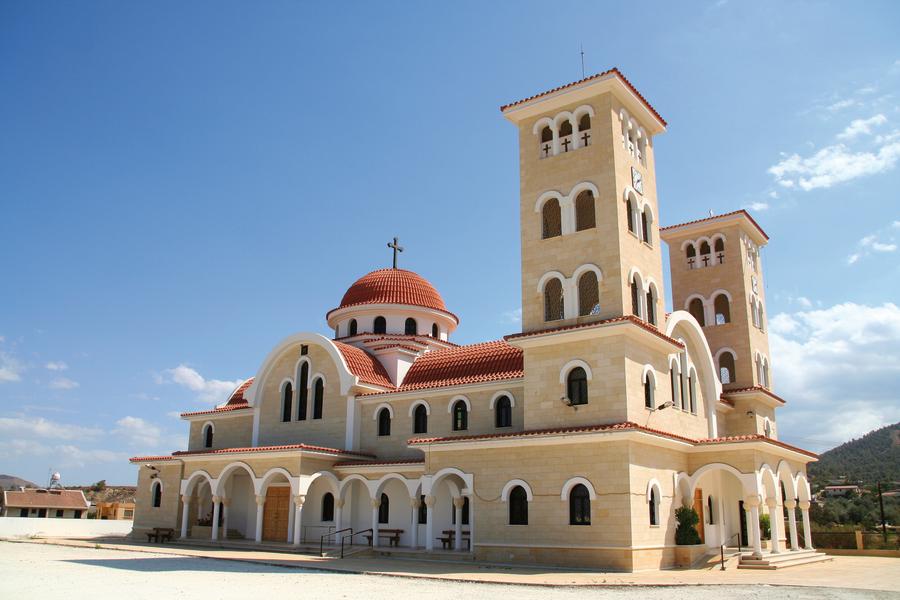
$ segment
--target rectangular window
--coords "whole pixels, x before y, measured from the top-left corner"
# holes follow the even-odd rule
[[[82,514],[82,510],[75,510],[74,513],[74,518],[79,519],[81,518]]]
[[[27,508],[24,508],[20,509],[20,517],[28,517],[29,512]]]
[[[59,509],[57,510],[56,511],[56,518],[62,518],[64,515],[64,510],[60,509]]]
[[[420,499],[420,504],[418,508],[418,524],[422,525],[427,524],[427,506],[425,502],[425,496],[421,494]]]

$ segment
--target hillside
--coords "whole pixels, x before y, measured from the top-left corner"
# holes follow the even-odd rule
[[[37,486],[33,483],[15,476],[0,474],[0,490],[5,490],[16,489],[21,486],[28,487],[35,487]]]
[[[816,487],[826,486],[828,481],[846,477],[848,481],[859,482],[866,484],[873,484],[879,481],[885,482],[900,481],[900,422],[871,432],[858,439],[852,440],[820,455],[819,461],[809,464],[808,471]]]

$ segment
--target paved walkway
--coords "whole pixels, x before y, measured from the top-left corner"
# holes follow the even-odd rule
[[[124,540],[98,542],[93,540],[47,539],[43,540],[16,540],[21,544],[41,544],[155,554],[161,556],[177,556],[236,561],[249,564],[321,570],[325,571],[486,583],[567,586],[629,586],[640,585],[659,586],[682,585],[761,585],[808,586],[867,590],[900,591],[900,559],[892,558],[835,556],[833,561],[774,571],[737,570],[732,564],[729,569],[648,571],[637,573],[603,573],[592,571],[572,571],[486,564],[475,562],[457,562],[423,561],[383,558],[353,558],[339,559],[281,553],[182,546],[175,544],[156,545]],[[0,552],[9,551],[12,544],[0,542]]]

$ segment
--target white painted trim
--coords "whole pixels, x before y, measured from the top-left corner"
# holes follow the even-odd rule
[[[737,353],[733,348],[729,347],[720,348],[715,354],[714,357],[715,364],[718,366],[721,355],[727,352],[732,354],[732,355],[737,363]]]
[[[583,477],[577,476],[571,478],[564,483],[561,490],[560,498],[564,501],[568,500],[572,488],[579,484],[585,485],[589,493],[589,498],[593,501],[597,499],[597,495],[591,482]]]
[[[424,405],[426,410],[426,415],[429,416],[431,415],[430,406],[428,402],[424,399],[420,399],[415,401],[410,405],[408,413],[408,417],[413,417],[413,414],[417,406]]]
[[[493,411],[495,404],[496,400],[503,396],[506,396],[510,398],[510,404],[513,409],[515,406],[515,396],[510,391],[506,390],[502,390],[495,393],[491,398],[489,405],[489,409]]]
[[[242,469],[250,476],[255,494],[260,494],[259,488],[261,480],[247,463],[240,461],[235,461],[225,466],[215,481],[216,483],[213,494],[221,497],[225,497],[225,485],[229,477],[237,470]]]
[[[501,491],[500,499],[503,503],[508,501],[509,494],[514,487],[519,486],[523,487],[526,493],[527,502],[532,502],[534,496],[531,488],[529,484],[523,480],[519,479],[512,479],[505,484]]]
[[[548,117],[544,117],[535,122],[533,129],[533,134],[538,135],[542,131],[545,126],[550,127],[552,131],[554,128],[553,120]]]
[[[394,418],[394,413],[393,408],[390,404],[386,402],[382,402],[382,403],[378,405],[375,409],[373,413],[373,421],[377,421],[380,411],[384,408],[388,409],[391,420],[395,419]]]
[[[582,367],[586,373],[586,377],[588,381],[592,381],[592,373],[591,368],[588,363],[580,359],[572,359],[563,366],[560,372],[560,384],[566,384],[569,373],[576,367]]]
[[[539,280],[537,288],[537,292],[540,294],[544,294],[546,284],[550,279],[555,278],[559,279],[565,293],[567,278],[563,274],[558,271],[550,271],[543,274]]]
[[[551,199],[555,199],[559,201],[561,212],[562,210],[563,201],[565,197],[562,194],[555,190],[548,190],[539,195],[539,196],[535,203],[535,212],[540,213],[542,212],[544,204]]]
[[[581,276],[590,270],[596,274],[598,281],[598,285],[603,279],[603,274],[601,269],[596,265],[592,263],[585,263],[575,269],[571,278],[571,279],[576,285]]]
[[[181,479],[180,495],[185,495],[188,489],[195,485],[196,485],[195,479],[204,479],[210,486],[210,490],[214,489],[214,479],[203,469],[192,472],[187,479]]]
[[[668,316],[665,334],[670,337],[676,337],[675,330],[680,327],[690,339],[690,344],[685,343],[685,353],[690,353],[694,356],[692,362],[697,368],[699,376],[697,382],[699,393],[705,405],[705,416],[707,421],[709,438],[718,438],[718,426],[716,412],[716,406],[722,393],[722,387],[718,375],[718,367],[714,361],[705,335],[699,324],[690,313],[683,311],[675,311]]]
[[[467,408],[467,412],[471,412],[472,409],[470,400],[464,395],[456,395],[449,401],[447,410],[448,414],[452,414],[453,408],[457,401],[462,400],[465,404]]]
[[[327,386],[327,380],[325,376],[322,372],[317,372],[311,376],[309,380],[309,390],[312,392],[314,389],[314,384],[317,378],[322,379],[323,386]]]
[[[645,500],[648,505],[651,499],[651,490],[655,487],[657,491],[658,499],[662,499],[661,488],[659,481],[655,478],[651,478],[648,483],[646,490]]]

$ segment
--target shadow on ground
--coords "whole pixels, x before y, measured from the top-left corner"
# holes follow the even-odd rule
[[[174,557],[143,557],[139,558],[93,559],[73,559],[60,561],[74,564],[139,572],[211,572],[234,573],[283,573],[287,571],[295,571],[299,573],[338,574],[330,571],[276,565],[257,562],[251,560],[241,561],[226,561],[214,559],[180,558]],[[354,575],[351,573],[343,573],[347,575]]]

